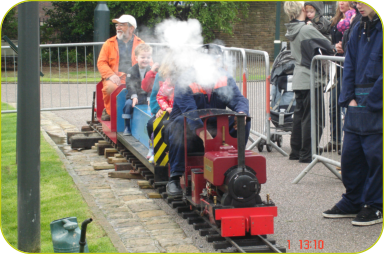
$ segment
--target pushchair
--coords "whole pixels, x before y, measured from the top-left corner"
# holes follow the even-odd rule
[[[292,56],[290,50],[283,48],[275,59],[272,67],[271,76],[270,110],[271,121],[274,127],[275,131],[270,133],[270,140],[277,143],[280,148],[282,144],[282,134],[291,134],[293,123],[293,114],[296,104],[295,95],[292,89],[292,83],[293,73],[295,66],[295,60]],[[258,149],[261,152],[263,148],[263,142],[259,142]],[[270,153],[272,147],[267,145],[267,149]]]

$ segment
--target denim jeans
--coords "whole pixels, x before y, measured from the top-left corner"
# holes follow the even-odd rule
[[[123,112],[122,117],[124,119],[130,119],[133,112],[132,101],[132,99],[127,99],[123,108]],[[138,95],[138,103],[135,105],[142,105],[147,103],[147,97],[144,95]]]

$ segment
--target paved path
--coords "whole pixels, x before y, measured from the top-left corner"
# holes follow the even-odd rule
[[[97,154],[96,150],[72,150],[69,145],[64,144],[67,131],[77,131],[78,129],[53,113],[44,111],[41,115],[41,126],[49,135],[44,135],[51,145],[55,147],[68,172],[72,177],[89,206],[95,217],[95,221],[102,225],[119,252],[201,252],[194,244],[196,239],[192,236],[188,236],[176,221],[176,213],[171,209],[162,209],[166,202],[150,199],[146,197],[148,190],[142,190],[138,188],[137,180],[132,180],[113,178],[108,178],[108,174],[111,170],[95,171],[92,166],[94,162],[107,162],[106,158]],[[210,252],[215,251],[205,247]]]

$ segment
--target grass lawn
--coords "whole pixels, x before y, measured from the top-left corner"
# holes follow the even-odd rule
[[[77,217],[80,227],[82,221],[93,216],[88,207],[55,151],[41,135],[41,170],[40,174],[41,216],[40,214],[41,226],[41,252],[46,253],[53,253],[53,248],[51,239],[50,224],[54,220],[66,217]],[[1,116],[1,227],[5,238],[11,245],[17,249],[17,173],[16,156],[16,114],[5,114]],[[90,253],[106,253],[117,252],[110,240],[102,228],[95,221],[88,225],[87,232],[87,241]],[[2,103],[2,107],[6,105]]]
[[[40,77],[40,83],[49,83],[51,82],[58,83],[95,83],[99,82],[101,78],[97,70],[95,74],[93,68],[86,71],[83,70],[67,72],[67,68],[62,70],[59,72],[56,67],[51,73],[49,69],[43,71],[44,75],[43,77]],[[17,82],[18,74],[16,70],[15,74],[12,69],[12,71],[2,72],[1,75],[1,82],[6,83],[4,82],[13,83]]]

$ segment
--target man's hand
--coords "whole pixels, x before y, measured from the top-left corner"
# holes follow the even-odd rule
[[[151,71],[156,72],[157,72],[160,65],[160,64],[156,62],[156,63],[153,64],[151,68]]]
[[[166,110],[170,115],[172,111],[172,108],[167,108]]]
[[[120,84],[121,86],[121,82],[119,77],[115,74],[111,76],[108,78],[108,79],[114,83],[119,86]]]
[[[156,118],[158,118],[162,115],[164,111],[162,109],[158,109],[160,110],[156,113]]]
[[[335,45],[335,47],[337,51],[337,53],[341,54],[345,53],[344,52],[342,48],[342,42],[341,41]]]
[[[137,98],[133,98],[132,101],[132,108],[136,106],[135,105],[138,103],[138,99]]]
[[[236,131],[237,129],[237,117],[235,117],[234,120],[234,125],[233,127]],[[246,125],[246,121],[247,117],[244,118],[245,122],[245,126]],[[241,113],[245,113],[243,112],[238,112]]]
[[[203,129],[201,132],[200,130],[199,137],[202,139],[204,147],[205,147],[204,130]],[[207,140],[213,139],[211,135],[208,131],[206,131],[207,135],[205,136],[207,136]]]
[[[355,99],[353,99],[349,104],[349,106],[358,106],[357,103]]]
[[[312,22],[311,21],[307,21],[306,25],[307,24],[308,25],[312,25]]]

